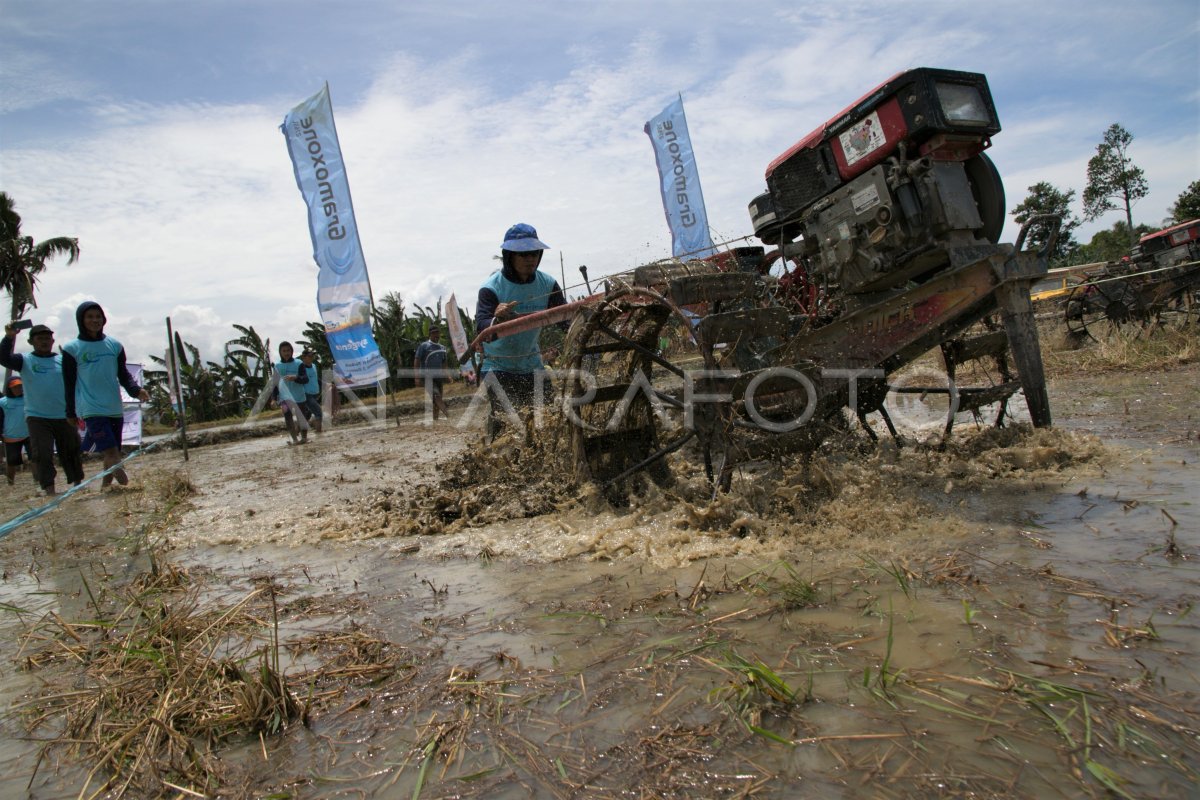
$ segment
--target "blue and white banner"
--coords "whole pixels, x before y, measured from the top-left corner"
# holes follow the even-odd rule
[[[681,98],[670,104],[658,115],[647,122],[644,129],[653,144],[660,181],[660,187],[666,219],[673,238],[673,255],[684,260],[707,257],[716,251],[710,236],[702,192]]]
[[[314,249],[313,256],[319,268],[317,302],[335,364],[333,368],[335,385],[348,387],[372,384],[388,378],[388,368],[373,337],[371,326],[372,299],[367,270],[359,239],[344,162],[340,150],[327,83],[321,91],[295,107],[286,115],[281,129],[286,138],[298,186],[308,208],[309,226]]]

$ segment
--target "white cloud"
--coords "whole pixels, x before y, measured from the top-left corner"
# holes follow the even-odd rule
[[[0,60],[0,114],[28,109],[63,100],[84,100],[97,89],[96,85],[85,78],[71,75],[59,66],[55,58],[48,54],[29,51],[6,52]]]

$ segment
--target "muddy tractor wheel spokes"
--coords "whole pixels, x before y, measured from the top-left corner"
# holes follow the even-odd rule
[[[992,423],[996,428],[1003,427],[1008,411],[1009,398],[1021,388],[1016,366],[1013,361],[1008,334],[997,317],[988,317],[956,339],[941,343],[941,352],[950,387],[953,414],[949,413],[943,430],[942,447],[948,442],[955,420],[954,413],[971,413],[979,424],[983,419],[983,409],[994,405],[996,410]],[[964,378],[968,385],[959,385]]]
[[[567,337],[567,362],[570,372],[564,383],[564,409],[578,478],[612,486],[642,472],[660,485],[672,479],[666,458],[698,435],[686,411],[688,370],[703,370],[710,361],[691,340],[689,321],[679,308],[655,291],[636,287],[620,288],[575,321]]]

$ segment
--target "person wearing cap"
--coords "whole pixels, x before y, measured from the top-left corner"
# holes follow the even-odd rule
[[[62,347],[63,380],[67,419],[74,424],[76,417],[83,419],[86,432],[102,457],[104,470],[115,467],[121,460],[121,450],[124,421],[124,408],[120,391],[123,387],[128,395],[146,403],[149,399],[149,393],[136,383],[126,365],[126,354],[120,342],[104,333],[107,319],[100,305],[93,301],[85,301],[76,308],[78,337]],[[121,486],[128,483],[127,473],[119,467],[102,478],[102,488],[110,486],[114,478]]]
[[[305,347],[300,355],[301,365],[300,370],[305,373],[305,379],[303,383],[305,394],[305,402],[300,406],[307,420],[312,421],[312,426],[317,433],[322,433],[323,417],[321,405],[321,385],[319,368],[314,364],[316,353],[311,348]]]
[[[519,222],[507,230],[501,245],[502,269],[492,274],[479,289],[476,310],[476,328],[479,333],[493,325],[509,321],[520,316],[565,304],[563,292],[554,277],[538,270],[543,252],[550,247],[542,242],[533,226]],[[535,329],[504,337],[484,344],[480,379],[487,382],[492,411],[489,420],[489,434],[494,436],[501,426],[500,417],[514,406],[527,406],[532,403],[535,381],[543,366],[539,344],[540,330]]]
[[[279,343],[278,349],[280,360],[273,365],[274,373],[276,377],[272,398],[283,411],[284,420],[293,445],[306,443],[308,431],[307,416],[303,408],[306,398],[307,371],[302,369],[303,363],[294,358],[294,347],[289,341]]]
[[[62,356],[54,351],[54,332],[45,325],[33,325],[27,338],[32,348],[32,354],[14,354],[16,329],[10,324],[5,329],[5,335],[0,341],[0,364],[20,374],[25,398],[25,415],[30,441],[30,451],[35,480],[47,495],[56,494],[55,481],[57,473],[53,464],[53,455],[56,450],[67,481],[77,486],[84,478],[78,430],[67,418],[62,361]]]
[[[22,451],[31,459],[28,428],[25,417],[25,400],[23,394],[23,385],[21,379],[14,375],[6,383],[3,397],[0,397],[0,430],[4,444],[6,475],[8,484],[13,486],[17,472],[24,464]]]
[[[432,406],[432,416],[435,422],[438,418],[439,410],[448,420],[449,414],[443,395],[443,386],[445,382],[442,372],[445,368],[448,353],[446,347],[440,343],[441,328],[435,323],[430,326],[427,340],[418,345],[413,362],[413,368],[418,379],[423,379],[426,391]]]

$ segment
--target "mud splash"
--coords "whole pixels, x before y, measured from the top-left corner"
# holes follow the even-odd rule
[[[954,542],[979,531],[990,495],[1015,497],[1033,488],[1048,487],[1098,468],[1105,450],[1094,437],[1058,430],[1032,431],[1025,427],[960,429],[945,451],[925,445],[871,447],[864,437],[846,434],[812,456],[747,467],[736,474],[733,492],[716,496],[693,459],[672,455],[673,485],[665,490],[645,481],[623,507],[612,507],[592,484],[578,486],[552,436],[543,441],[513,437],[484,448],[480,431],[410,423],[394,428],[342,429],[300,449],[283,447],[279,439],[239,443],[193,456],[206,476],[193,479],[200,491],[171,537],[180,546],[208,543],[244,546],[386,539],[399,551],[441,555],[511,557],[530,562],[641,557],[662,568],[716,556],[779,557],[800,547],[818,552],[902,553],[909,543]]]
[[[523,451],[514,441],[505,442],[500,455],[461,453],[441,473],[450,476],[413,492],[409,533],[434,537],[419,540],[425,552],[447,553],[471,551],[537,562],[581,557],[590,559],[643,558],[658,567],[676,566],[702,558],[738,555],[777,558],[800,549],[886,556],[903,553],[910,544],[928,546],[931,530],[944,543],[979,531],[969,520],[984,493],[1018,494],[1097,469],[1105,454],[1100,441],[1085,434],[1017,427],[983,428],[959,436],[944,450],[926,446],[896,447],[887,442],[877,449],[861,436],[847,434],[808,458],[796,457],[739,471],[731,492],[715,496],[699,468],[682,456],[671,457],[675,484],[665,490],[647,482],[628,497],[628,507],[612,508],[593,486],[576,487],[539,447]],[[532,463],[532,470],[511,467]]]

